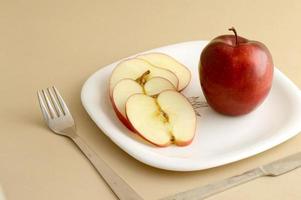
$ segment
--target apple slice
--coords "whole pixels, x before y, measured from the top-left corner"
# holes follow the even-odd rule
[[[190,144],[194,136],[196,127],[196,116],[194,110],[188,100],[179,92],[172,90],[167,90],[160,93],[156,98],[148,96],[144,94],[135,94],[128,98],[126,105],[126,112],[127,118],[135,132],[154,145],[162,147],[167,146],[172,143],[180,146],[184,146]]]
[[[131,129],[131,127],[126,117],[125,109],[125,105],[128,98],[134,94],[144,93],[143,88],[135,81],[131,79],[123,79],[118,82],[114,88],[111,98],[111,102],[113,106],[113,108],[118,118],[127,128]]]
[[[130,59],[120,62],[113,71],[111,76],[110,79],[110,95],[112,95],[113,90],[118,81],[128,78],[129,79],[145,82],[151,78],[154,77],[162,77],[168,80],[177,88],[178,88],[178,81],[179,83],[177,76],[172,72],[166,69],[155,67],[147,62],[143,60],[134,58],[135,59]],[[143,80],[137,80],[141,77],[143,77]]]
[[[156,95],[165,90],[176,90],[176,88],[171,82],[164,78],[160,77],[154,77],[150,79],[144,84],[144,90],[145,94],[149,96],[153,96]]]
[[[159,77],[153,77],[143,85],[141,82],[139,85],[139,81],[135,81],[131,79],[123,79],[118,82],[115,86],[111,97],[111,101],[115,112],[120,121],[128,128],[132,131],[132,128],[129,123],[126,116],[125,109],[126,102],[128,98],[134,94],[139,94],[156,95],[163,91],[168,89],[172,89],[175,90],[175,88],[172,84],[171,82],[166,79]],[[137,79],[142,81],[143,77],[143,76],[139,78]]]
[[[161,53],[147,53],[149,54],[144,54],[137,56],[137,58],[142,59],[157,67],[162,68],[169,70],[174,73],[177,77],[179,81],[178,87],[178,91],[180,91],[184,89],[189,83],[191,79],[191,74],[188,68],[173,58],[165,54]]]

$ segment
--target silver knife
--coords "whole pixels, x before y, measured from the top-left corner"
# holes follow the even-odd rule
[[[281,159],[262,166],[256,168],[239,175],[227,178],[223,180],[214,183],[199,187],[183,192],[163,198],[162,200],[201,200],[220,192],[224,191],[235,186],[242,184],[262,176],[270,176],[272,177],[281,175],[297,168],[301,166],[301,152],[294,154]]]

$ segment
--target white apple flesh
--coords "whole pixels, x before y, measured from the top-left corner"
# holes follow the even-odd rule
[[[169,81],[167,79],[160,77],[154,77],[150,79],[144,84],[144,91],[146,95],[151,96],[156,95],[165,90],[176,90],[175,86]]]
[[[168,80],[177,88],[178,88],[178,82],[179,82],[177,77],[174,73],[169,70],[161,68],[156,67],[143,60],[134,58],[135,59],[130,59],[123,61],[117,65],[115,69],[114,69],[110,78],[110,95],[112,95],[113,90],[115,86],[120,80],[125,79],[129,79],[136,80],[143,75],[145,74],[148,76],[144,76],[145,82],[151,78],[154,77],[162,77]]]
[[[113,106],[115,112],[120,121],[128,128],[131,129],[130,125],[126,117],[125,109],[125,105],[128,98],[134,94],[139,93],[143,93],[143,89],[138,83],[131,79],[124,79],[120,81],[119,81],[114,88],[111,98],[111,102]]]
[[[167,146],[172,143],[180,146],[184,146],[190,144],[194,136],[196,127],[196,115],[189,101],[181,94],[173,90],[167,90],[160,93],[156,98],[148,96],[144,94],[135,94],[128,98],[126,105],[126,114],[132,128],[137,133],[142,137],[154,145],[162,147]]]
[[[149,54],[144,54],[137,56],[137,58],[142,59],[157,67],[169,70],[174,73],[177,77],[179,81],[178,87],[177,90],[180,91],[184,89],[189,83],[191,79],[191,74],[188,68],[173,58],[165,54],[161,53],[147,53]]]

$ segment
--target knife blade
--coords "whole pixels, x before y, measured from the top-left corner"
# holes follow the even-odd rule
[[[301,166],[301,152],[299,152],[278,160],[272,162],[256,168],[239,175],[227,178],[223,180],[210,184],[203,186],[197,187],[193,189],[175,194],[161,199],[162,200],[201,200],[220,192],[224,191],[228,189],[247,182],[262,176],[278,176],[293,170]]]

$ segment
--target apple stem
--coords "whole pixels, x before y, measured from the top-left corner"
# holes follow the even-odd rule
[[[236,41],[236,45],[238,45],[238,38],[237,33],[234,27],[232,27],[227,30],[232,31],[233,31],[235,35]]]

